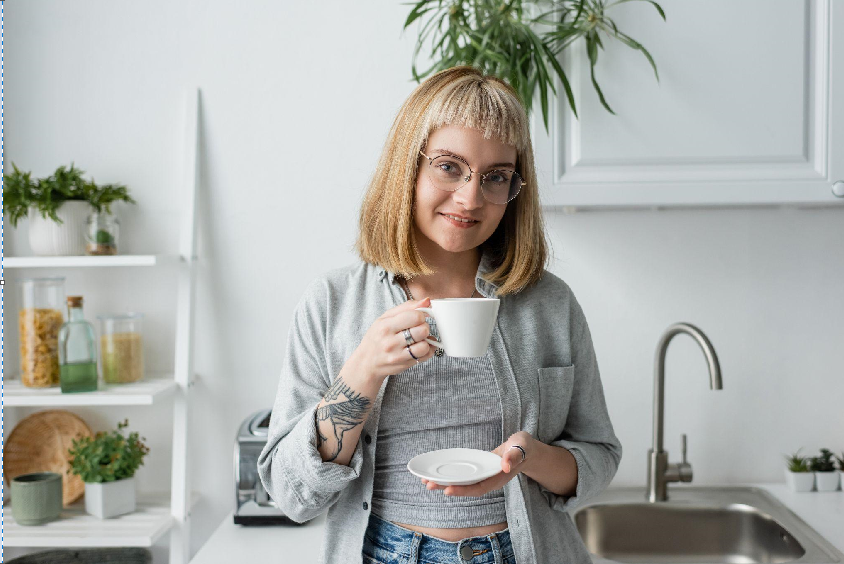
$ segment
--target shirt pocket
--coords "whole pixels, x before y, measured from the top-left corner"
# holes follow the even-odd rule
[[[574,373],[574,365],[567,366],[557,366],[538,369],[539,391],[539,403],[538,438],[544,443],[549,444],[558,438],[564,429],[569,409],[573,387]]]

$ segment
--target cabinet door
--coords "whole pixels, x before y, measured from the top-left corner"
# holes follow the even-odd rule
[[[833,186],[844,177],[844,0],[717,0],[699,1],[662,0],[666,23],[647,2],[626,2],[606,10],[621,30],[643,44],[655,58],[660,78],[658,83],[645,57],[616,40],[602,37],[605,48],[599,55],[595,76],[616,116],[603,109],[592,86],[582,40],[565,50],[560,59],[571,81],[580,118],[572,115],[558,80],[547,135],[537,109],[531,119],[543,205],[584,207],[779,204],[818,205],[844,205],[844,185]]]

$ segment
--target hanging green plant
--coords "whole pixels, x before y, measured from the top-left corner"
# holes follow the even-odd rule
[[[580,37],[585,39],[592,83],[601,103],[610,113],[615,114],[607,102],[594,75],[600,49],[604,49],[601,32],[643,53],[653,69],[658,82],[659,78],[654,60],[644,46],[619,30],[614,21],[605,14],[606,10],[615,5],[634,0],[617,0],[608,4],[603,0],[451,0],[419,0],[405,4],[414,6],[404,24],[404,30],[418,19],[429,16],[422,26],[413,55],[412,74],[417,83],[429,75],[459,65],[472,65],[485,73],[504,79],[518,92],[526,110],[530,114],[534,92],[539,88],[544,126],[548,132],[548,93],[557,94],[548,65],[560,79],[572,111],[577,118],[577,109],[568,78],[558,61],[558,54]],[[426,71],[419,73],[415,61],[429,35],[433,46],[431,56],[436,62]],[[654,0],[637,0],[651,3],[665,21],[665,12]],[[540,13],[534,17],[526,16],[525,11],[532,3]],[[550,25],[552,29],[539,35],[534,30],[535,25]]]

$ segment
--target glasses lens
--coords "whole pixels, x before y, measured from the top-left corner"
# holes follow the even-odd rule
[[[466,165],[455,159],[447,156],[441,156],[434,159],[431,163],[432,180],[439,189],[447,191],[454,191],[461,187],[466,181],[469,171]]]
[[[482,187],[484,195],[488,201],[499,204],[503,204],[507,203],[516,197],[521,189],[522,181],[521,177],[516,173],[512,171],[503,170],[501,171],[490,171],[482,181]]]
[[[517,196],[521,188],[522,179],[516,172],[505,170],[489,172],[481,182],[483,194],[487,201],[498,204],[506,204]],[[431,161],[430,170],[433,183],[438,188],[445,191],[456,191],[465,184],[470,171],[465,163],[446,155],[437,157]]]

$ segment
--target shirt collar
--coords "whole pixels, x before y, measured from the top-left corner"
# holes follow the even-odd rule
[[[476,289],[485,297],[495,297],[495,291],[499,286],[483,278],[482,274],[486,274],[494,270],[494,258],[492,253],[488,247],[483,246],[481,258],[476,275]],[[381,266],[377,266],[376,271],[380,281],[388,280],[392,284],[398,283],[396,280],[397,274],[387,270]]]

